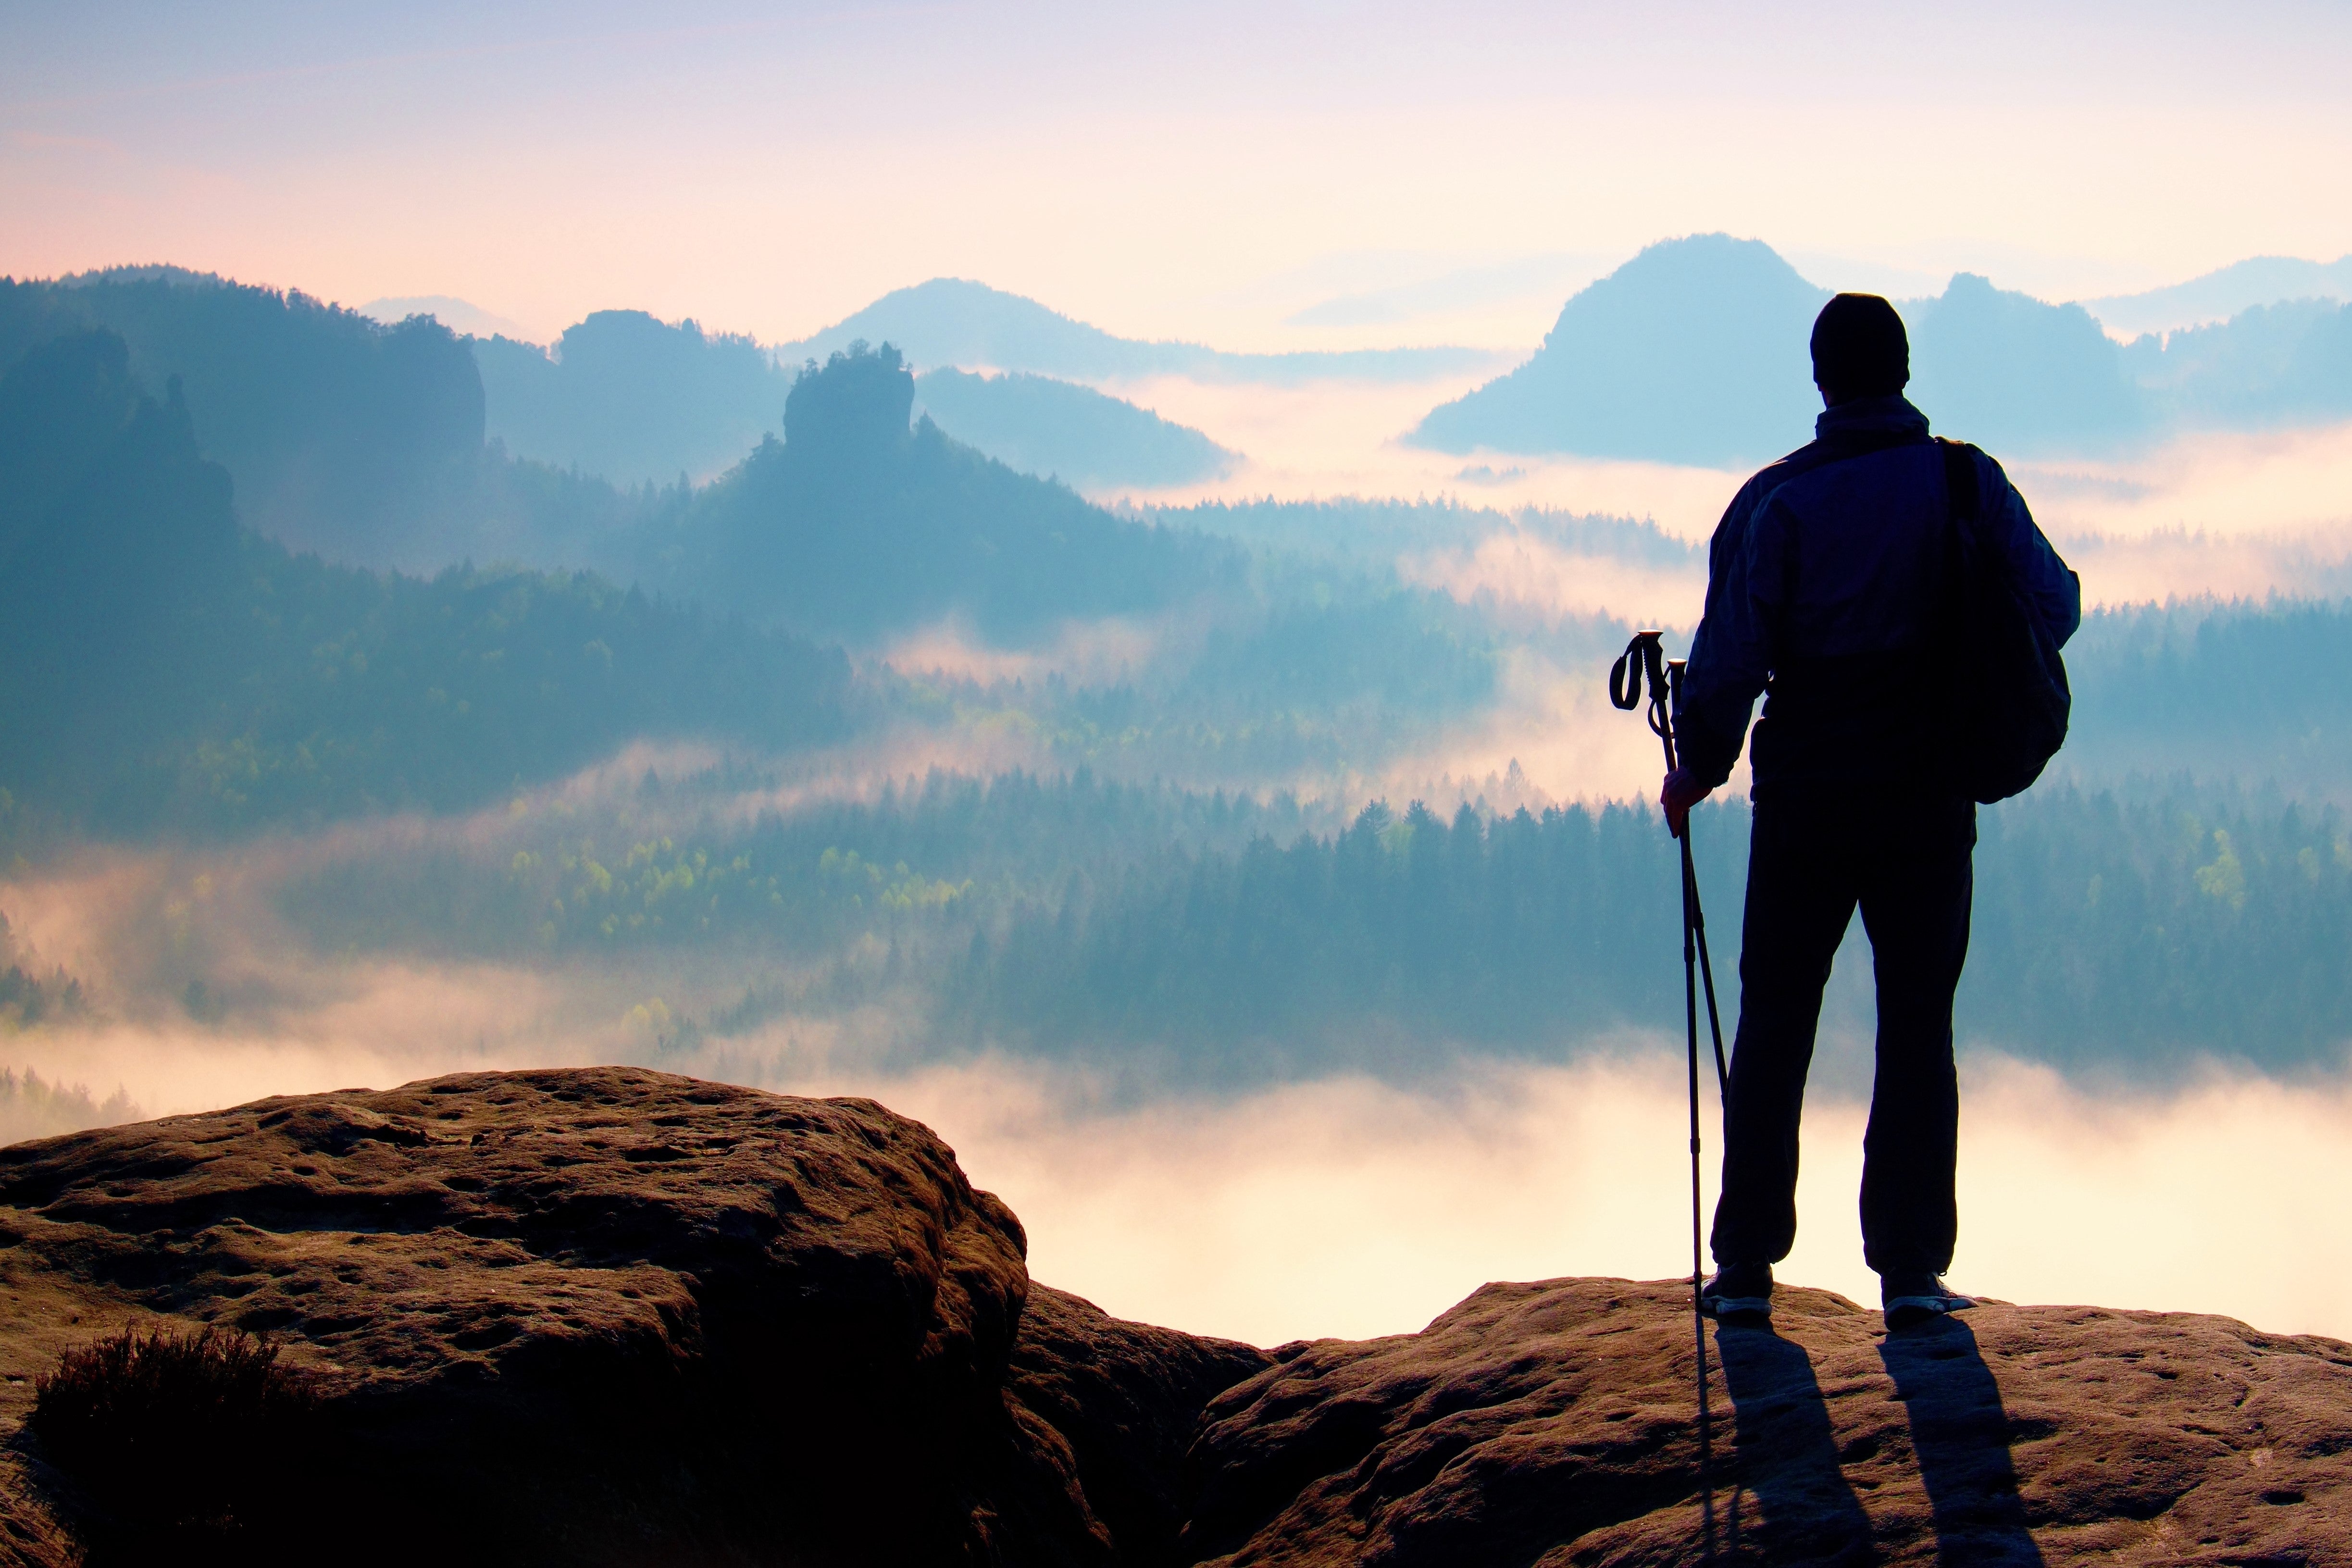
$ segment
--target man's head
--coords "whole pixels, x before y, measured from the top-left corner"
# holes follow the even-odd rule
[[[1899,395],[1909,380],[1907,335],[1901,318],[1885,298],[1872,294],[1838,293],[1821,310],[1811,331],[1811,347],[1815,382],[1831,405],[1853,399]]]

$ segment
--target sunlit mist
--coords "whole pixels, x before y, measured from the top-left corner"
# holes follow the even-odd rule
[[[1046,1079],[999,1064],[920,1075],[877,1091],[943,1131],[972,1173],[1025,1216],[1036,1275],[1127,1315],[1257,1342],[1411,1331],[1486,1280],[1601,1274],[1654,1279],[1689,1273],[1689,1194],[1682,1062],[1654,1041],[1648,1050],[1569,1068],[1467,1067],[1443,1089],[1414,1092],[1353,1079],[1300,1085],[1234,1102],[1178,1101],[1129,1111],[1073,1111]],[[2224,1076],[2175,1093],[2108,1099],[2069,1089],[2047,1072],[1991,1058],[1968,1073],[1960,1162],[1962,1237],[1952,1278],[1964,1288],[2003,1300],[2221,1312],[2277,1331],[2352,1335],[2352,1262],[2314,1239],[2333,1233],[2332,1151],[2352,1131],[2352,1081],[2294,1087]],[[1863,1264],[1856,1206],[1864,1107],[1816,1090],[1807,1110],[1799,1247],[1778,1275],[1875,1305],[1875,1279]]]

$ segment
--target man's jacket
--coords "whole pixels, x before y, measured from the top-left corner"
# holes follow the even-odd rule
[[[1789,789],[1866,782],[1932,789],[1938,765],[1940,728],[1931,669],[1945,585],[1949,504],[1942,457],[1925,416],[1900,395],[1846,402],[1820,415],[1814,442],[1756,474],[1737,495],[1713,537],[1705,616],[1693,641],[1677,719],[1681,763],[1710,788],[1725,782],[1738,756],[1757,695],[1766,694],[1750,760],[1756,799]],[[2080,624],[2080,582],[2052,548],[1997,462],[1978,455],[1981,539],[2002,557],[2062,646]]]

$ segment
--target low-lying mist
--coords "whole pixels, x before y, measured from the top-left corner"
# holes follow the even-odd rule
[[[1465,502],[1513,510],[1529,506],[1647,518],[1686,539],[1705,540],[1747,471],[1559,455],[1482,452],[1469,458],[1402,445],[1397,437],[1435,404],[1455,396],[1480,378],[1467,374],[1420,383],[1319,382],[1299,387],[1198,382],[1173,376],[1112,388],[1247,453],[1251,460],[1221,479],[1148,495],[1152,501],[1302,500],[1339,496],[1455,496]],[[1993,448],[2046,525],[2069,533],[2134,537],[2183,528],[2225,534],[2298,535],[2347,522],[2347,476],[2352,476],[2352,424],[2337,423],[2261,432],[2194,431],[2101,458],[2009,458]],[[1811,437],[1810,427],[1790,427],[1785,445],[1792,450]],[[1937,433],[1969,440],[1971,431],[1937,425]]]
[[[1707,573],[1704,551],[1695,546],[1679,561],[1629,555],[1547,539],[1524,514],[1480,532],[1467,542],[1408,554],[1398,563],[1404,580],[1488,610],[1504,625],[1604,614],[1635,626],[1695,626],[1704,608]],[[2187,601],[2340,600],[2352,595],[2352,521],[2305,531],[2242,533],[2179,526],[2137,534],[2070,531],[2043,516],[2054,546],[2081,578],[2086,609]]]
[[[1404,446],[1393,439],[1427,404],[1457,394],[1452,383],[1407,387],[1330,382],[1305,389],[1197,384],[1171,378],[1140,389],[1164,409],[1251,453],[1251,460],[1220,480],[1133,498],[1161,505],[1368,496],[1451,498],[1465,507],[1460,536],[1409,552],[1398,564],[1406,580],[1454,595],[1557,616],[1605,612],[1638,625],[1695,625],[1706,581],[1703,549],[1678,563],[1566,543],[1510,521],[1529,508],[1643,519],[1691,545],[1704,546],[1745,472],[1555,455],[1481,454],[1470,460]],[[2083,576],[2087,603],[2113,606],[2181,598],[2342,597],[2352,583],[2352,423],[2260,433],[2195,432],[2106,458],[2020,459],[2005,464],[2045,530]],[[1792,428],[1787,445],[1799,447],[1810,432]]]
[[[555,977],[490,966],[354,967],[341,991],[255,1029],[160,1019],[43,1027],[0,1043],[48,1082],[100,1084],[119,1098],[83,1120],[190,1110],[278,1093],[391,1085],[440,1072],[625,1060],[796,1093],[867,1095],[935,1127],[954,1145],[973,1181],[1005,1196],[1028,1227],[1033,1273],[1124,1316],[1260,1342],[1411,1331],[1484,1281],[1570,1274],[1674,1278],[1690,1264],[1683,1068],[1675,1041],[1618,1033],[1587,1041],[1565,1064],[1499,1061],[1429,1047],[1442,1069],[1412,1085],[1340,1074],[1233,1094],[1135,1093],[1081,1068],[991,1056],[926,1065],[890,1061],[904,1018],[777,1018],[747,1035],[683,1051],[666,1047],[658,1000],[630,1004],[576,972]],[[2352,1136],[2352,1071],[2286,1082],[2217,1070],[2167,1091],[2090,1090],[2039,1068],[1979,1051],[1965,1066],[1961,1188],[1963,1227],[1955,1282],[2001,1300],[2229,1313],[2270,1331],[2352,1335],[2352,1265],[2337,1237],[2336,1154]],[[1807,1115],[1800,1243],[1780,1278],[1872,1300],[1854,1212],[1864,1109],[1847,1073],[1816,1087]],[[1710,1205],[1719,1131],[1710,1091],[1706,1116]]]
[[[941,1130],[976,1181],[1003,1194],[1029,1226],[1034,1274],[1126,1315],[1258,1342],[1411,1331],[1485,1281],[1577,1274],[1663,1279],[1688,1273],[1690,1251],[1683,1062],[1665,1042],[1615,1039],[1599,1058],[1570,1066],[1469,1064],[1447,1085],[1412,1091],[1354,1078],[1303,1083],[1231,1101],[1172,1100],[1111,1113],[1087,1112],[1052,1080],[994,1062],[861,1087]],[[2228,1313],[2269,1330],[2352,1336],[2352,1262],[2339,1244],[2335,1152],[2352,1131],[2352,1076],[2294,1085],[2223,1074],[2165,1095],[2093,1095],[2043,1070],[1982,1055],[1964,1071],[1958,1286],[2002,1300]],[[1856,1207],[1864,1104],[1816,1090],[1807,1110],[1799,1246],[1779,1276],[1875,1305],[1875,1280],[1863,1266]],[[1706,1179],[1711,1206],[1719,1134],[1708,1104]]]

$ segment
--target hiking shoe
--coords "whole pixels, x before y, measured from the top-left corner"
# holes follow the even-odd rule
[[[1894,1273],[1882,1276],[1882,1296],[1885,1322],[1889,1329],[1898,1329],[1976,1307],[1976,1300],[1953,1291],[1937,1274],[1925,1272]]]
[[[1771,1312],[1770,1295],[1774,1285],[1769,1265],[1758,1263],[1723,1266],[1703,1287],[1700,1297],[1700,1311],[1720,1321],[1743,1320],[1757,1321],[1769,1320]]]

